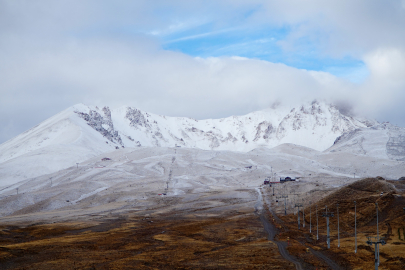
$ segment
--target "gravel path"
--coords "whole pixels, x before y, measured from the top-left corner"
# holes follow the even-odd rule
[[[273,224],[271,224],[264,213],[263,201],[262,194],[260,189],[256,189],[258,193],[258,199],[256,204],[255,205],[255,210],[256,212],[259,216],[264,228],[268,235],[268,239],[277,245],[280,253],[282,257],[291,262],[294,264],[297,270],[303,270],[301,263],[297,261],[294,257],[290,255],[286,249],[287,245],[287,244],[283,242],[275,241],[274,238],[276,234],[276,229]]]
[[[286,249],[287,245],[285,242],[278,242],[273,240],[275,233],[276,229],[275,229],[273,224],[270,223],[269,222],[263,213],[263,209],[261,209],[261,212],[260,217],[265,229],[268,233],[270,238],[272,239],[268,239],[271,240],[278,245],[281,255],[288,260],[292,262],[296,265],[297,269],[302,269],[300,264],[298,267],[293,257],[289,255]],[[342,268],[332,260],[321,252],[320,251],[316,251],[311,248],[309,248],[312,254],[317,257],[317,258],[322,260],[333,270],[342,270]],[[266,197],[265,199],[270,211],[273,215],[279,222],[283,222],[282,220],[278,218],[275,212],[269,207],[269,203]],[[264,207],[262,193],[260,189],[256,189],[259,193],[259,199],[261,200],[262,204],[262,208]],[[284,253],[291,258],[290,259],[283,254]],[[269,223],[268,227],[265,223]]]

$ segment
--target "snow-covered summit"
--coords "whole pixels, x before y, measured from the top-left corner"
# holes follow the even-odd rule
[[[279,107],[250,113],[242,116],[234,116],[218,119],[197,120],[185,117],[171,117],[148,113],[132,107],[123,107],[112,110],[108,107],[99,108],[82,104],[75,105],[48,119],[31,129],[0,145],[0,163],[37,150],[53,146],[82,147],[95,155],[113,150],[118,147],[137,147],[141,146],[156,147],[173,147],[177,146],[203,149],[208,150],[227,150],[247,152],[257,147],[273,147],[285,143],[291,143],[322,151],[333,145],[336,138],[347,132],[353,131],[360,128],[368,128],[377,122],[357,118],[341,114],[335,106],[321,102],[313,102],[297,108]]]
[[[100,153],[112,150],[112,148],[98,143],[104,140],[103,135],[97,133],[84,121],[74,112],[89,110],[89,107],[82,104],[78,104],[63,111],[46,120],[34,127],[26,131],[6,142],[0,145],[0,163],[4,162],[23,155],[34,152],[40,149],[48,148],[57,146],[60,147],[84,147],[87,151]]]
[[[259,146],[274,147],[283,143],[292,143],[323,151],[332,145],[336,138],[346,132],[361,128],[367,128],[373,121],[363,120],[341,114],[336,107],[322,102],[315,102],[293,109],[282,107],[253,112],[242,116],[232,116],[227,118],[199,120],[185,117],[171,117],[158,115],[146,112],[130,107],[122,107],[112,111],[108,107],[100,108],[77,106],[74,112],[98,132],[111,142],[126,147],[146,146],[169,147],[179,146],[212,150],[218,150],[249,151]]]
[[[335,106],[322,102],[314,102],[294,108],[280,106],[250,113],[242,116],[233,116],[225,118],[200,120],[184,117],[171,117],[149,113],[130,107],[123,107],[116,109],[79,104],[71,107],[46,120],[33,128],[0,145],[0,178],[11,183],[21,180],[57,171],[71,166],[101,154],[127,147],[183,147],[207,150],[226,150],[244,152],[260,147],[272,148],[286,143],[298,145],[320,151],[346,151],[362,155],[371,155],[384,158],[400,160],[405,157],[405,130],[397,127],[380,124],[375,121],[342,114]],[[361,135],[361,140],[354,139]]]

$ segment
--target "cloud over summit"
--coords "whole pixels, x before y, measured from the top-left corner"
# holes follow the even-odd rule
[[[0,70],[1,74],[0,87],[0,143],[33,126],[48,117],[76,103],[103,104],[114,106],[128,105],[161,114],[199,118],[217,118],[266,108],[277,102],[296,104],[315,99],[325,99],[332,102],[346,102],[359,111],[382,120],[387,120],[403,125],[405,91],[405,6],[404,1],[305,1],[292,0],[282,1],[179,1],[79,1],[20,1],[0,0]],[[164,45],[168,40],[177,40],[175,45]],[[357,83],[346,79],[361,76]]]

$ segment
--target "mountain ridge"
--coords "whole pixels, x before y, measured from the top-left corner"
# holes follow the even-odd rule
[[[89,113],[78,110],[74,111],[83,118],[91,126],[112,142],[125,146],[163,146],[170,147],[175,146],[194,147],[207,150],[224,150],[249,151],[259,146],[273,147],[283,143],[294,143],[322,151],[331,146],[336,137],[348,131],[373,125],[377,121],[364,120],[341,114],[336,107],[322,103],[314,102],[309,105],[291,109],[290,111],[273,109],[253,112],[242,116],[233,116],[225,118],[197,120],[185,117],[171,117],[153,114],[130,107],[122,107],[112,111],[107,107],[101,108],[89,108]],[[140,139],[135,142],[134,137]]]
[[[356,155],[368,155],[384,159],[403,160],[405,156],[405,129],[367,119],[342,114],[337,107],[327,103],[314,101],[296,108],[291,108],[280,106],[239,116],[232,116],[227,118],[198,120],[185,117],[172,117],[148,113],[132,107],[122,107],[112,110],[108,107],[87,106],[83,104],[77,104],[59,113],[27,131],[0,145],[0,178],[9,179],[9,183],[53,172],[75,165],[90,158],[126,147],[182,147],[206,150],[218,150],[247,152],[260,147],[272,148],[284,144],[294,144],[320,151],[333,152],[349,152]]]

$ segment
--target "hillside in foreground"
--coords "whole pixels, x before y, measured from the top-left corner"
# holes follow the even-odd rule
[[[332,192],[309,205],[308,200],[304,199],[304,211],[300,210],[301,227],[298,231],[298,218],[296,212],[290,211],[290,215],[284,216],[282,207],[277,210],[281,219],[276,223],[282,226],[278,239],[286,242],[288,236],[290,240],[289,251],[308,264],[317,265],[322,269],[328,265],[316,256],[318,252],[324,253],[343,269],[374,269],[374,247],[367,244],[368,236],[377,236],[377,221],[376,202],[378,206],[378,215],[379,235],[388,243],[380,247],[380,269],[405,269],[405,233],[404,229],[405,219],[405,181],[388,181],[375,178],[366,178],[358,181]],[[327,249],[326,240],[326,218],[321,216],[325,211],[325,207],[335,215],[330,218],[331,249]],[[354,201],[356,201],[357,253],[354,253],[355,247],[355,206]],[[319,233],[319,240],[317,240],[316,211],[318,205]],[[339,239],[338,236],[338,229],[337,208],[339,204]],[[303,212],[305,216],[305,227],[303,227]],[[274,199],[268,202],[274,205]],[[309,253],[305,252],[307,248],[311,249]],[[273,197],[267,192],[269,198]]]

